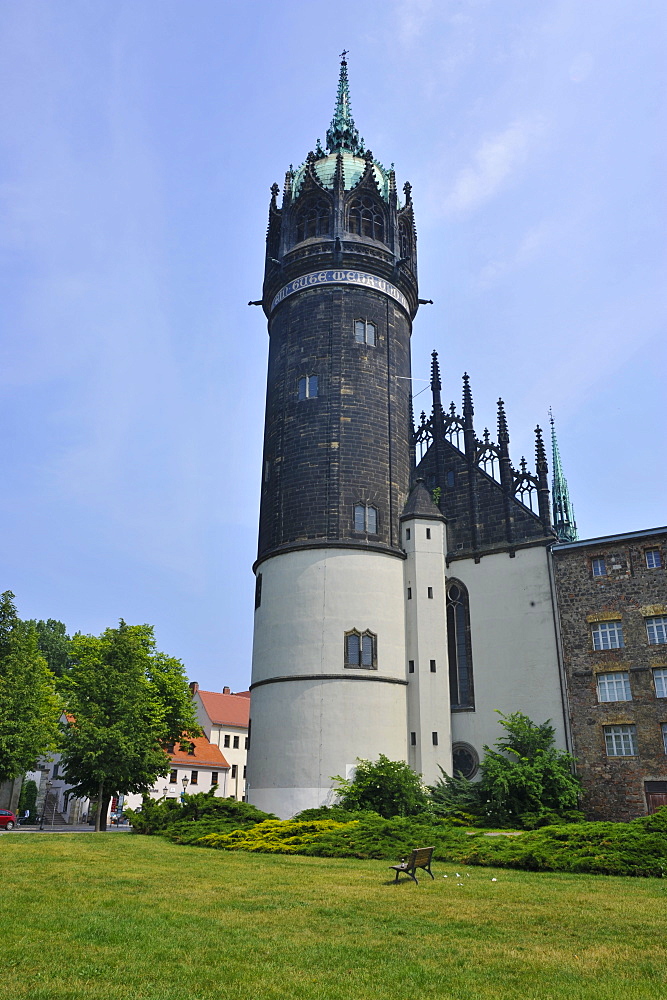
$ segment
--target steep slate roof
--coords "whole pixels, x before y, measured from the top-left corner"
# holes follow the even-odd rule
[[[180,750],[177,742],[173,751],[170,755],[173,764],[191,766],[198,765],[216,767],[220,769],[228,769],[230,766],[217,746],[213,745],[204,737],[197,737],[189,741],[194,744],[194,753],[188,753]]]
[[[416,517],[421,518],[436,519],[444,522],[445,519],[440,510],[433,501],[431,496],[424,483],[424,480],[420,478],[416,482],[404,507],[401,516],[401,520]]]
[[[197,693],[201,698],[202,704],[212,724],[218,725],[222,724],[236,727],[247,728],[249,723],[249,710],[250,706],[249,693],[245,692],[241,695],[204,691],[200,689]]]

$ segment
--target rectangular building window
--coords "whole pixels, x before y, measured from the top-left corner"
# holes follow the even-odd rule
[[[605,558],[599,558],[593,558],[591,561],[592,577],[601,577],[607,575]]]
[[[426,537],[427,539],[431,539],[431,530],[430,528],[426,528]]]
[[[58,779],[59,775],[59,763],[55,763],[53,767],[52,780],[54,780]]]
[[[247,765],[244,765],[243,770],[243,778],[245,781],[247,774]]]
[[[416,736],[416,732],[411,732],[410,735],[410,745],[412,746],[416,746],[417,741]]]
[[[258,609],[261,605],[262,583],[262,574],[258,573],[256,577],[255,596],[255,609]]]
[[[234,736],[233,739],[233,747],[234,749],[238,749],[240,744],[240,740],[239,736]]]
[[[435,673],[436,671],[436,660],[431,658],[430,663],[430,672]]]
[[[194,785],[198,784],[198,772],[197,770],[193,770],[192,769],[191,774],[190,784]]]
[[[667,723],[662,723],[662,733],[664,750],[667,755]]]
[[[648,549],[645,553],[647,568],[661,568],[662,564],[660,549]]]
[[[653,674],[656,693],[656,697],[661,698],[667,698],[667,669],[662,668],[658,669],[654,669]]]
[[[374,506],[365,504],[356,504],[354,508],[354,530],[360,532],[365,532],[371,534],[377,534],[377,510]]]
[[[614,726],[605,726],[604,730],[606,749],[607,756],[637,756],[636,741],[636,726],[632,725],[616,725]]]
[[[598,702],[604,702],[629,701],[632,699],[628,672],[611,672],[598,675],[597,682]]]
[[[647,632],[648,642],[653,645],[667,643],[667,615],[662,615],[645,618]]]
[[[406,528],[405,533],[405,537],[407,541],[409,541],[411,537],[411,530],[410,528]]]
[[[412,599],[412,589],[413,588],[409,587],[407,589],[407,599],[410,600]]]
[[[414,673],[415,671],[415,665],[414,660],[409,660],[408,665],[408,672],[410,673]]]
[[[361,667],[369,669],[376,669],[376,635],[368,631],[361,634],[354,630],[345,634],[345,667]]]
[[[231,768],[231,778],[234,779],[237,777],[237,765],[233,764]]]
[[[245,737],[244,743],[244,747],[247,751],[249,743],[249,738],[247,737]]]
[[[318,396],[318,376],[316,375],[301,376],[298,381],[298,400],[301,401],[310,398],[314,398]]]
[[[438,744],[438,733],[436,732],[432,732],[432,744],[435,746],[439,745]]]
[[[219,780],[219,772],[214,770],[211,774],[211,785],[215,785],[219,783],[218,778]]]
[[[355,339],[357,343],[365,344],[369,346],[376,346],[376,328],[374,324],[366,320],[356,320],[354,325]]]
[[[611,622],[601,622],[594,625],[592,630],[593,646],[596,651],[605,650],[624,647],[624,641],[621,621],[613,621]]]
[[[224,746],[225,748],[229,748],[231,744],[231,739],[229,734],[224,735]]]
[[[429,599],[433,599],[433,589],[432,587],[428,587],[427,590],[427,595]]]

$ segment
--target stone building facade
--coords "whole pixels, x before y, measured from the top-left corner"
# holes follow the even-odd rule
[[[577,771],[584,785],[583,808],[590,819],[628,820],[667,804],[667,527],[557,545],[552,548],[573,754],[578,758]]]

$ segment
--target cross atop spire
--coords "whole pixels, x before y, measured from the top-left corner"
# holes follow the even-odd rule
[[[333,117],[326,135],[326,142],[329,152],[333,153],[343,149],[359,156],[363,156],[364,150],[364,142],[355,126],[351,111],[346,57],[347,49],[341,53],[341,63],[337,94]]]
[[[553,477],[552,482],[553,524],[560,541],[565,542],[577,541],[578,537],[574,510],[569,495],[568,485],[563,472],[552,412],[550,408],[549,415],[551,428]]]

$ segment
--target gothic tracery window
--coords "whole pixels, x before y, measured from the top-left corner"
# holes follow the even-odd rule
[[[357,628],[345,633],[345,667],[358,667],[368,669],[377,669],[377,636],[369,630],[360,633]]]
[[[447,584],[447,632],[449,676],[451,705],[452,709],[474,709],[472,649],[470,629],[469,603],[467,590],[460,581],[452,580]]]
[[[348,229],[350,233],[362,236],[366,236],[383,242],[385,230],[384,215],[376,200],[370,196],[362,196],[354,199],[349,206],[348,221]]]
[[[330,228],[330,213],[329,206],[324,199],[319,198],[308,202],[298,213],[296,223],[296,241],[300,242],[310,237],[328,235]]]

